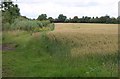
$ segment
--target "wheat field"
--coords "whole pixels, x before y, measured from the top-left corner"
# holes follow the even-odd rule
[[[51,38],[55,39],[64,43],[69,43],[72,48],[71,49],[71,55],[74,56],[79,56],[80,54],[93,53],[98,53],[105,54],[109,52],[109,53],[113,53],[118,50],[118,25],[116,24],[81,24],[77,23],[73,24],[69,23],[70,24],[59,23],[54,25],[56,26],[54,31],[48,33],[48,36]]]

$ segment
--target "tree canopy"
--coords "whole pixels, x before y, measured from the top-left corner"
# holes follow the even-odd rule
[[[68,18],[62,14],[61,13],[58,17],[58,21],[61,22],[66,22],[64,21]]]
[[[47,15],[46,14],[42,14],[38,16],[37,20],[43,21],[41,20],[47,20]]]
[[[2,11],[2,15],[3,19],[2,17],[4,23],[5,22],[11,23],[15,20],[14,19],[20,16],[20,9],[19,9],[17,4],[12,4],[14,3],[10,0],[3,0],[1,3]]]

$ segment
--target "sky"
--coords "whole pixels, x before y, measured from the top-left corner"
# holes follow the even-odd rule
[[[17,3],[20,9],[20,12],[22,16],[27,16],[29,18],[33,18],[31,19],[35,18],[35,19],[41,14],[47,14],[48,18],[49,17],[57,18],[59,14],[63,14],[69,18],[73,18],[75,16],[81,17],[84,16],[96,17],[96,16],[100,17],[101,16],[105,16],[106,14],[112,17],[117,17],[118,15],[118,4],[119,0],[13,0],[16,5]]]

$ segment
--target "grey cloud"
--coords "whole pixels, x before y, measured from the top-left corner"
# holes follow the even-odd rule
[[[85,7],[98,6],[100,4],[96,2],[87,2],[89,3],[82,4],[80,3],[74,4],[74,7]]]
[[[42,4],[49,3],[49,2],[60,6],[69,7],[87,7],[96,6],[100,4],[96,2],[83,2],[85,1],[81,2],[83,1],[78,1],[74,0],[76,1],[72,1],[64,0],[66,1],[60,0],[50,0],[52,1],[48,0],[31,0],[33,1],[27,0],[16,0],[18,1],[14,0],[14,3],[18,3],[29,4],[38,4],[38,5]]]
[[[51,1],[47,0],[13,0],[14,3],[18,3],[31,4],[43,4]]]
[[[112,1],[112,0],[108,2],[105,0],[104,2],[96,0],[17,0],[17,2],[20,6],[19,7],[21,8],[20,12],[21,10],[22,14],[30,17],[37,17],[39,14],[40,13],[44,12],[48,14],[48,16],[50,16],[54,17],[58,16],[59,13],[62,13],[70,16],[67,17],[70,17],[76,15],[81,15],[79,16],[85,15],[90,16],[94,16],[98,15],[97,16],[106,14],[106,12],[111,15],[116,16],[115,12],[116,10],[117,9],[113,7],[118,4],[115,3],[115,5],[112,5],[110,4],[115,1]],[[39,10],[40,7],[43,7],[45,11]],[[103,2],[106,6],[104,9],[103,6]],[[87,10],[85,9],[90,9],[88,10],[89,12],[89,13],[85,11]],[[113,11],[111,11],[111,8],[115,10]],[[53,5],[53,7],[48,7],[52,5]],[[25,6],[23,5],[27,5],[27,7]],[[96,11],[96,12],[93,11],[97,10]],[[73,11],[70,11],[71,10]],[[119,13],[120,15],[120,12]],[[34,13],[36,14],[33,14]]]
[[[100,4],[97,2],[92,2],[82,3],[81,1],[79,2],[80,1],[76,2],[69,2],[71,1],[67,2],[58,1],[54,1],[54,3],[61,6],[72,7],[85,7],[98,6]]]

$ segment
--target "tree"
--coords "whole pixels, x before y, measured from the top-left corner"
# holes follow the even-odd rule
[[[89,23],[91,18],[92,17],[85,16],[84,20],[85,18],[85,23]]]
[[[89,23],[91,19],[91,17],[86,16],[82,16],[84,17],[80,18],[80,22],[85,23]]]
[[[118,23],[117,19],[113,17],[110,19],[110,23],[114,23],[114,24]]]
[[[117,19],[117,23],[120,24],[120,16],[118,16]]]
[[[43,14],[39,15],[40,16],[36,19],[42,21],[43,20],[47,20],[47,15],[46,14]]]
[[[73,20],[71,20],[75,23],[78,23],[79,21],[79,20],[78,16],[74,16]]]
[[[109,23],[110,19],[110,16],[106,15],[107,16],[101,16],[99,20],[100,20],[100,23]]]
[[[58,17],[58,21],[61,22],[66,22],[64,21],[68,18],[62,14],[61,13]]]
[[[10,0],[3,0],[1,3],[2,10],[2,14],[3,18],[2,17],[3,22],[10,23],[11,24],[15,19],[16,18],[20,16],[20,11],[19,13],[20,9],[19,9],[17,4],[12,4],[14,3]]]
[[[89,22],[91,23],[95,23],[96,21],[95,17],[92,17]]]
[[[53,22],[55,20],[51,17],[50,17],[47,19],[51,22]]]

